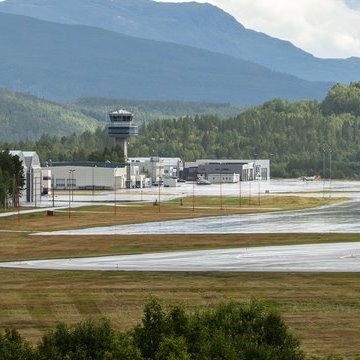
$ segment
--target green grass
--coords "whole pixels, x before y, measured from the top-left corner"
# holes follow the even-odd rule
[[[275,273],[153,273],[65,271],[44,271],[0,270],[0,328],[15,327],[30,341],[36,342],[46,330],[53,327],[58,321],[74,323],[89,317],[95,318],[108,317],[116,328],[122,330],[134,325],[140,321],[144,304],[149,297],[154,296],[169,304],[182,303],[186,308],[191,309],[196,306],[211,306],[217,303],[230,300],[247,301],[252,298],[258,298],[275,304],[283,314],[292,331],[301,339],[303,348],[307,354],[325,355],[333,352],[349,357],[359,354],[358,336],[360,332],[360,274],[297,274]]]
[[[156,296],[166,303],[181,303],[191,310],[196,305],[209,306],[226,300],[247,301],[254,297],[277,304],[291,329],[302,341],[302,345],[307,354],[325,355],[331,352],[350,357],[360,354],[358,335],[360,331],[360,274],[217,273],[151,273],[67,271],[33,271],[0,269],[0,329],[15,327],[30,341],[35,342],[58,321],[73,323],[90,317],[97,318],[107,316],[117,329],[126,329],[140,321],[144,304],[150,296]],[[196,207],[192,210],[192,197],[184,198],[182,207],[177,200],[161,204],[161,208],[146,204],[140,206],[118,207],[116,216],[110,206],[96,206],[72,210],[70,219],[67,212],[56,212],[52,218],[42,213],[21,215],[19,223],[17,216],[0,219],[0,229],[21,230],[28,232],[0,232],[0,261],[28,259],[74,257],[184,250],[191,250],[276,245],[360,241],[358,234],[225,234],[220,235],[74,236],[33,236],[31,232],[42,230],[50,230],[142,222],[217,215],[236,214],[284,209],[299,209],[329,204],[343,199],[284,197],[261,198],[261,204],[247,204],[247,199],[240,205],[237,198],[225,198],[221,209],[218,197],[196,197]]]

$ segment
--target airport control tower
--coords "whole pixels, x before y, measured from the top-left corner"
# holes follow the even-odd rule
[[[109,113],[110,120],[110,124],[106,126],[108,136],[115,138],[117,144],[120,144],[123,150],[125,162],[128,158],[127,149],[127,142],[130,137],[138,135],[138,128],[136,125],[132,125],[133,114],[127,111],[121,109],[119,110],[113,111]]]

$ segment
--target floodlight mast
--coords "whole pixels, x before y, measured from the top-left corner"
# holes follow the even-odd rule
[[[132,124],[133,117],[132,113],[122,109],[117,110],[109,112],[110,124],[106,125],[107,136],[115,138],[117,144],[119,144],[122,148],[125,161],[127,161],[128,157],[128,152],[127,147],[128,139],[133,136],[138,136],[138,127]]]

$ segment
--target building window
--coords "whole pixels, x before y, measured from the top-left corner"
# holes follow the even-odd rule
[[[56,181],[56,185],[55,185],[57,189],[65,189],[65,179],[63,178],[57,178]]]
[[[74,178],[69,178],[71,179],[67,179],[67,187],[68,189],[71,188],[73,189],[76,188],[76,179]]]

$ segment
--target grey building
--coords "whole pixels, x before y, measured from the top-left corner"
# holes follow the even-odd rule
[[[197,161],[194,163],[187,163],[185,167],[185,174],[187,174],[187,179],[194,180],[198,177],[204,178],[214,182],[234,182],[239,181],[266,180],[270,180],[270,161],[262,159],[242,160],[225,160],[202,159]]]

